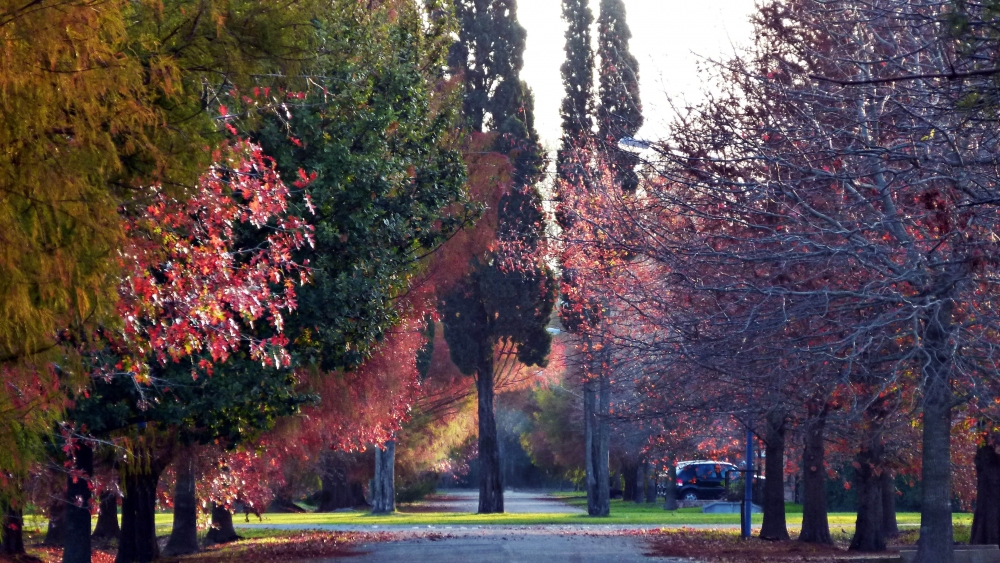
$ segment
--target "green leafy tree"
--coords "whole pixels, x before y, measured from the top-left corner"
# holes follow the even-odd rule
[[[463,114],[472,130],[500,129],[508,118],[515,114],[523,101],[523,90],[519,75],[523,62],[523,54],[526,38],[526,30],[517,22],[515,0],[454,0],[454,8],[459,26],[459,37],[452,47],[449,58],[450,66],[461,71],[465,89]]]
[[[339,2],[336,15],[318,25],[323,55],[311,89],[302,93],[302,101],[287,104],[288,111],[268,112],[255,136],[266,152],[274,157],[283,177],[294,177],[301,168],[315,176],[309,185],[316,245],[299,253],[312,269],[311,281],[299,291],[299,310],[286,324],[297,362],[328,371],[354,368],[366,359],[372,344],[380,341],[399,318],[399,302],[421,265],[419,259],[476,216],[478,209],[465,201],[465,168],[459,152],[450,148],[456,116],[449,91],[436,91],[445,66],[440,38],[451,30],[447,20],[441,21],[429,32],[424,30],[423,17],[440,13],[409,3],[372,12],[354,2]],[[301,197],[296,203],[304,209],[309,203]]]

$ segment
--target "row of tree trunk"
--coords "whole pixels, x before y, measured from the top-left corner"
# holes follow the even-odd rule
[[[855,532],[850,546],[850,550],[876,552],[886,550],[886,540],[898,534],[895,507],[896,490],[893,475],[887,463],[882,431],[882,422],[888,407],[877,401],[866,410],[863,423],[864,439],[855,458],[855,469],[853,485],[859,496]],[[828,406],[814,403],[809,409],[810,416],[804,424],[803,471],[803,520],[799,541],[811,543],[832,544],[827,515],[824,435]],[[785,518],[784,495],[784,452],[788,418],[784,412],[776,409],[766,415],[765,444],[765,483],[762,502],[764,514],[760,538],[772,540],[789,540]]]
[[[64,547],[64,563],[91,563],[92,540],[118,540],[116,563],[149,562],[160,556],[155,530],[156,491],[160,476],[173,457],[172,452],[156,457],[139,450],[130,466],[121,465],[123,491],[121,527],[118,518],[118,495],[109,491],[100,493],[98,519],[92,533],[90,510],[92,502],[89,480],[93,473],[94,455],[91,447],[83,442],[75,445],[73,470],[67,477],[66,496],[52,503],[45,545]],[[175,468],[176,474],[173,528],[162,555],[179,556],[197,552],[200,548],[197,535],[196,456],[189,451],[179,456]],[[325,458],[320,511],[366,504],[362,485],[348,479],[349,464],[344,455],[332,451]],[[375,479],[372,484],[372,505],[374,513],[389,513],[395,511],[394,467],[396,442],[390,441],[376,451]],[[21,510],[10,504],[2,508],[1,552],[8,555],[25,554]],[[223,506],[213,504],[211,513],[212,525],[205,539],[210,543],[226,543],[240,539],[233,524],[232,513]]]
[[[655,503],[657,492],[656,485],[657,477],[652,467],[648,461],[641,459],[633,463],[624,463],[622,469],[622,476],[624,481],[623,494],[623,499],[639,503]]]
[[[106,491],[100,494],[98,520],[92,533],[90,510],[91,502],[90,479],[93,473],[93,449],[83,442],[75,444],[73,470],[67,477],[66,496],[52,504],[45,545],[64,546],[63,563],[91,563],[92,540],[118,540],[116,563],[145,563],[161,556],[155,532],[156,491],[160,476],[173,457],[173,450],[169,447],[154,456],[150,446],[141,442],[128,463],[119,464],[123,494],[121,505],[121,527],[118,520],[118,498],[115,493]],[[174,496],[175,514],[172,534],[163,554],[178,555],[197,552],[197,503],[195,492],[194,456],[186,455],[177,466],[177,482]],[[209,540],[219,543],[237,539],[229,511],[222,507],[214,507],[212,514],[213,529],[209,533]],[[20,528],[4,525],[4,549],[16,554],[24,552]],[[13,520],[9,513],[5,521]]]

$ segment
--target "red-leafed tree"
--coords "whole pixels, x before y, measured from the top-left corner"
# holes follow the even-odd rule
[[[310,242],[311,227],[287,212],[288,189],[275,170],[274,163],[254,144],[237,139],[215,153],[215,162],[187,200],[177,200],[158,192],[153,201],[129,219],[129,243],[121,255],[123,277],[119,307],[125,330],[118,336],[106,329],[112,361],[102,364],[106,356],[98,355],[93,389],[78,397],[70,416],[80,429],[116,439],[125,452],[116,465],[123,481],[122,530],[118,559],[122,561],[144,560],[157,554],[152,521],[152,502],[157,480],[177,450],[178,440],[205,440],[232,434],[253,419],[271,420],[296,404],[287,370],[288,358],[282,318],[295,307],[295,288],[304,281],[309,271],[290,256],[296,249]],[[232,387],[235,375],[217,373],[235,355],[251,365],[265,365],[263,371],[244,370],[241,377],[259,378],[260,402],[251,408],[247,395],[255,386]],[[73,527],[77,519],[82,530],[89,530],[88,491],[75,491],[71,481],[70,499],[83,498],[67,510],[67,537],[89,538]],[[79,472],[91,474],[89,446],[78,441],[73,452]],[[138,423],[138,434],[124,430]]]
[[[181,202],[158,191],[150,205],[128,225],[129,243],[120,260],[123,273],[119,314],[124,321],[124,350],[129,352],[117,367],[133,374],[139,384],[149,383],[148,358],[161,364],[204,355],[197,363],[199,369],[210,375],[212,363],[225,362],[234,351],[246,345],[250,359],[278,369],[291,363],[282,331],[284,315],[295,308],[295,286],[305,283],[309,269],[292,261],[292,253],[303,245],[312,244],[311,229],[302,219],[287,214],[289,188],[278,178],[273,161],[262,154],[260,147],[240,139],[216,153],[212,169],[201,179],[197,192]],[[238,248],[242,227],[265,232],[254,248]],[[274,328],[275,335],[255,338],[246,328],[261,319]],[[301,171],[295,187],[303,189],[310,179]]]

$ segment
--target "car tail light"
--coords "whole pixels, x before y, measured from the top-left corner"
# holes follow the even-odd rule
[[[676,485],[679,486],[683,486],[683,480],[679,478],[676,481]]]

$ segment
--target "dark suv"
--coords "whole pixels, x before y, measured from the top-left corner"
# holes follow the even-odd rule
[[[725,494],[728,481],[735,481],[740,477],[736,466],[726,462],[704,460],[700,461],[678,462],[677,467],[676,492],[678,500],[721,499]]]

